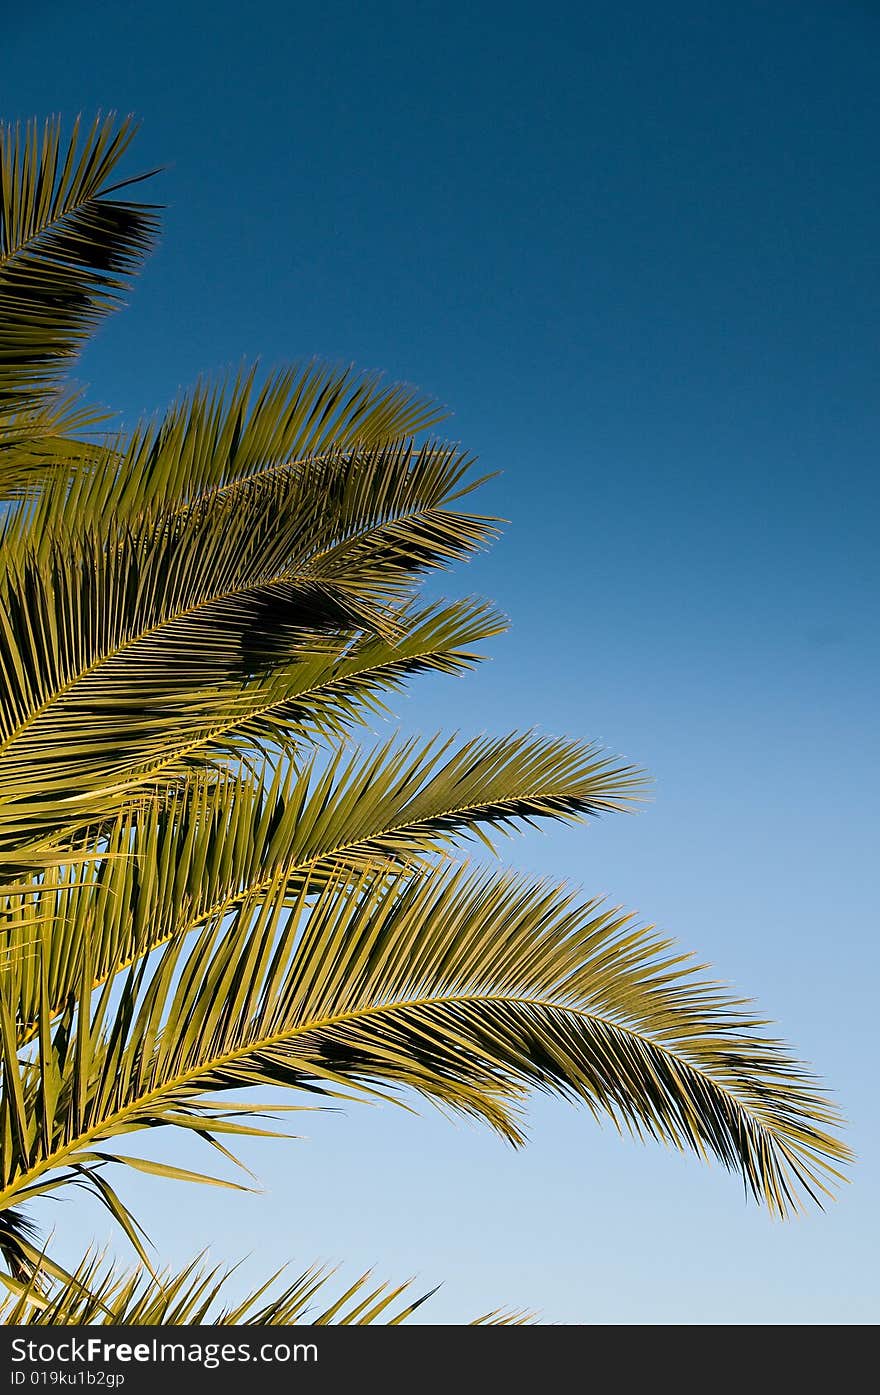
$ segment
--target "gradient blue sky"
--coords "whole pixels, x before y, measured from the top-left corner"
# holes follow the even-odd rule
[[[167,163],[155,194],[169,205],[164,238],[124,314],[107,325],[85,358],[81,376],[131,421],[196,378],[261,354],[266,365],[313,354],[379,369],[433,392],[454,411],[448,430],[502,474],[484,501],[512,521],[496,551],[449,581],[448,592],[484,591],[511,615],[514,627],[471,679],[417,684],[398,708],[406,728],[498,731],[521,725],[596,738],[650,769],[655,800],[640,816],[520,838],[506,852],[523,869],[563,875],[642,911],[760,1002],[837,1091],[859,1159],[851,1185],[830,1212],[780,1226],[745,1202],[740,1184],[717,1169],[625,1141],[557,1101],[535,1104],[530,1147],[518,1154],[477,1128],[367,1106],[305,1122],[309,1141],[253,1146],[247,1156],[267,1190],[255,1198],[137,1179],[128,1185],[163,1258],[254,1255],[245,1273],[320,1257],[445,1285],[424,1318],[456,1322],[499,1302],[539,1306],[550,1320],[591,1323],[860,1323],[878,1319],[878,1142],[875,1011],[879,961],[871,855],[877,843],[877,527],[880,6],[826,0],[582,4],[345,3],[45,3],[3,20],[2,105],[6,117],[115,108],[144,118],[133,168]],[[81,1201],[52,1211],[66,1253],[109,1233],[105,1215]]]

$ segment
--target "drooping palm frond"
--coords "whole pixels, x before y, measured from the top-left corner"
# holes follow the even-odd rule
[[[137,129],[130,119],[118,122],[111,116],[97,119],[84,131],[78,119],[66,144],[58,119],[0,127],[0,437],[8,415],[30,410],[57,391],[60,376],[88,334],[107,312],[117,307],[128,284],[154,242],[159,227],[156,207],[117,197],[144,177],[110,183]]]
[[[444,1107],[485,1120],[514,1144],[522,1140],[520,1109],[530,1089],[560,1093],[632,1133],[715,1158],[741,1174],[748,1189],[778,1215],[799,1209],[805,1194],[821,1199],[848,1150],[831,1131],[838,1117],[803,1067],[747,1011],[625,914],[578,901],[569,891],[505,874],[440,867],[389,881],[370,872],[291,898],[285,882],[238,911],[229,927],[208,926],[192,941],[170,940],[155,962],[141,960],[112,994],[106,986],[92,1005],[92,968],[84,962],[78,1011],[68,1011],[53,1028],[45,989],[32,1060],[19,1061],[10,1005],[2,1001],[4,1091],[0,1114],[0,1210],[74,1181],[104,1187],[106,1168],[134,1161],[101,1146],[105,1140],[133,1130],[174,1123],[222,1136],[235,1104],[218,1123],[212,1095],[257,1085],[281,1084],[311,1091],[416,1091]]]
[[[640,792],[639,772],[586,745],[542,737],[513,735],[500,739],[388,742],[369,752],[341,748],[331,760],[306,759],[297,767],[282,761],[251,775],[192,781],[170,800],[117,820],[105,842],[106,857],[83,867],[77,862],[5,899],[6,926],[0,918],[0,974],[14,1009],[20,1044],[36,1032],[44,972],[50,1017],[61,1011],[79,985],[83,956],[88,951],[95,986],[171,938],[227,916],[264,893],[275,895],[282,878],[291,897],[299,896],[306,881],[313,890],[347,869],[355,876],[385,868],[390,875],[421,866],[462,838],[477,837],[491,846],[491,836],[543,818],[578,819],[627,808]]]

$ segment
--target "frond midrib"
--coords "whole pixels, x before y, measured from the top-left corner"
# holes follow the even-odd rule
[[[0,1192],[0,1210],[11,1204],[21,1190],[46,1173],[63,1166],[65,1159],[106,1135],[112,1135],[115,1126],[124,1123],[147,1105],[253,1053],[312,1033],[326,1031],[350,1022],[359,1022],[385,1014],[438,1005],[453,1007],[462,1004],[498,1003],[567,1013],[615,1032],[658,1052],[666,1058],[691,1071],[725,1098],[737,1116],[746,1118],[760,1129],[763,1137],[776,1141],[777,1134],[756,1103],[751,1111],[724,1083],[690,1060],[685,1053],[680,1056],[666,1044],[610,1017],[546,998],[501,994],[472,993],[450,995],[433,994],[360,1008],[294,1026],[284,1031],[273,1033],[211,1059],[164,1082],[121,1109],[115,1111],[31,1169],[19,1175],[15,1182]],[[847,1146],[835,1140],[834,1155],[840,1158],[848,1156]],[[704,1151],[698,1139],[698,1151]]]
[[[177,749],[171,757],[139,770],[131,782],[115,786],[109,791],[105,789],[100,793],[110,793],[123,791],[127,788],[135,789],[150,782],[157,773],[175,765],[188,754],[198,750],[225,732],[231,732],[291,701],[300,700],[307,701],[313,695],[331,691],[344,685],[348,681],[370,673],[380,674],[405,662],[417,662],[445,651],[436,646],[402,656],[395,656],[380,664],[367,664],[296,694],[292,697],[281,697],[261,707],[255,708],[237,719],[217,726],[185,746]],[[0,757],[4,751],[0,745]],[[74,833],[80,825],[74,825]]]
[[[276,867],[272,872],[200,912],[197,916],[151,942],[148,946],[117,961],[107,973],[94,981],[92,988],[96,989],[143,957],[173,940],[190,934],[201,925],[232,912],[250,897],[256,897],[270,888],[280,872]],[[420,819],[404,823],[391,823],[360,838],[341,842],[304,860],[291,863],[284,871],[285,879],[304,873],[372,841],[380,839],[394,833],[404,833],[419,826]],[[485,802],[478,804],[454,805],[429,816],[433,821],[459,812],[463,819],[485,807]],[[22,1035],[20,1046],[25,1047],[36,1036],[37,1026],[35,1022],[30,1031]],[[540,791],[516,796],[522,799],[536,798]],[[55,1006],[50,1009],[51,1017],[57,1017],[62,1008]]]
[[[379,674],[404,662],[418,662],[442,651],[435,648],[389,659],[381,664],[365,665],[312,687],[284,696],[250,710],[239,717],[217,725],[187,744],[178,748],[173,755],[140,769],[133,784],[150,783],[155,776],[211,743],[220,735],[232,732],[282,706],[301,701],[306,704],[311,698],[344,686],[347,681],[372,673]]]
[[[65,206],[63,211],[39,226],[32,234],[9,248],[6,253],[0,253],[0,270],[21,256],[31,247],[39,244],[42,239],[69,219],[86,209],[89,204],[100,204],[107,201],[101,191],[93,189],[74,203]],[[75,262],[65,263],[71,269],[79,269],[79,264]]]

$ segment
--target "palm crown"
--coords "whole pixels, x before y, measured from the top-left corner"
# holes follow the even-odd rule
[[[678,951],[628,915],[556,885],[468,861],[457,851],[467,839],[489,845],[524,821],[583,818],[629,807],[640,794],[640,773],[584,743],[529,734],[355,743],[352,732],[415,674],[464,672],[506,621],[482,600],[420,601],[420,582],[491,543],[497,522],[472,510],[473,462],[430,434],[441,414],[417,392],[312,363],[258,381],[253,370],[216,387],[200,384],[158,420],[116,435],[65,386],[65,371],[84,337],[119,298],[157,233],[157,209],[133,201],[116,172],[134,128],[107,118],[63,141],[58,123],[4,130],[0,144],[0,906],[5,924],[0,962],[0,1234],[10,1321],[298,1321],[328,1276],[310,1269],[273,1298],[220,1309],[220,1275],[194,1264],[178,1274],[158,1273],[114,1181],[125,1167],[192,1179],[195,1175],[118,1151],[121,1135],[161,1125],[193,1130],[226,1156],[239,1137],[264,1132],[264,1112],[238,1096],[255,1085],[287,1086],[305,1095],[410,1092],[485,1121],[514,1143],[522,1140],[522,1105],[533,1088],[562,1094],[625,1130],[717,1158],[780,1216],[827,1192],[848,1152],[835,1133],[836,1114],[807,1072],[725,989],[703,979]],[[29,1202],[69,1186],[88,1187],[108,1208],[141,1257],[130,1274],[89,1255],[72,1275],[45,1252],[28,1219]],[[314,1321],[401,1320],[412,1303],[363,1279]]]

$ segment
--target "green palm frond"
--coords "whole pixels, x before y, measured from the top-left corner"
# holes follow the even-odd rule
[[[98,813],[112,821],[114,810],[129,805],[133,796],[148,803],[163,789],[190,782],[193,771],[248,759],[255,747],[292,748],[303,744],[306,758],[317,740],[339,741],[353,724],[386,709],[383,699],[419,672],[457,673],[479,661],[476,646],[505,627],[502,617],[480,602],[466,602],[404,612],[406,634],[393,643],[376,636],[348,648],[343,641],[328,641],[294,660],[240,686],[216,682],[212,690],[200,693],[175,721],[161,705],[152,730],[144,715],[133,667],[129,679],[135,691],[118,686],[116,705],[93,713],[83,737],[70,740],[77,728],[66,718],[71,698],[62,693],[55,745],[47,745],[32,728],[22,727],[22,741],[0,752],[0,774],[6,778],[6,799],[0,793],[0,864],[43,865],[71,861],[51,840],[66,827],[87,829]],[[175,687],[173,670],[158,667],[148,677],[169,694],[169,709]],[[68,763],[60,768],[57,762],[63,749]],[[47,710],[42,725],[44,734],[50,724]],[[82,838],[75,844],[81,856]]]
[[[66,481],[74,475],[93,471],[104,464],[107,454],[107,445],[84,436],[106,426],[107,413],[85,406],[81,392],[47,399],[37,408],[0,417],[0,498],[4,502],[0,521],[0,548],[5,548],[8,538],[22,531],[26,520],[36,538],[40,524],[34,519],[35,505],[52,480],[57,487],[60,478]]]
[[[484,658],[477,647],[507,630],[507,618],[479,597],[455,602],[439,601],[427,607],[408,605],[390,613],[394,635],[363,633],[352,639],[343,635],[335,648],[327,639],[322,651],[310,653],[308,664],[301,653],[286,667],[280,664],[264,679],[249,684],[247,711],[215,724],[208,739],[195,747],[196,763],[201,766],[206,756],[217,762],[240,753],[242,749],[284,749],[287,756],[304,746],[310,750],[325,743],[335,746],[349,737],[351,729],[376,715],[389,717],[388,697],[402,691],[410,679],[421,674],[462,674]],[[184,751],[174,761],[187,759]]]
[[[106,841],[106,858],[84,867],[75,862],[5,900],[6,925],[0,919],[0,972],[14,1009],[20,1043],[36,1032],[41,991],[39,945],[46,945],[44,961],[50,1018],[56,1016],[77,986],[87,945],[95,985],[175,936],[221,919],[264,894],[275,894],[282,878],[292,898],[349,868],[351,873],[419,867],[463,837],[477,837],[492,848],[492,836],[544,818],[578,819],[629,807],[640,791],[639,773],[580,743],[514,734],[500,739],[388,742],[368,752],[342,748],[327,762],[310,758],[298,767],[281,762],[260,772],[211,783],[197,778],[170,800],[118,819]]]
[[[95,1253],[89,1253],[66,1282],[59,1283],[51,1274],[38,1271],[28,1283],[17,1283],[0,1306],[0,1322],[6,1325],[84,1326],[89,1325],[138,1326],[251,1326],[400,1325],[437,1290],[413,1296],[411,1279],[398,1285],[376,1282],[368,1271],[339,1292],[337,1269],[314,1265],[280,1286],[284,1271],[279,1271],[242,1299],[225,1298],[234,1269],[206,1265],[201,1255],[178,1271],[153,1272],[141,1265],[124,1271]],[[486,1315],[493,1324],[529,1321],[526,1315],[499,1313]]]
[[[348,468],[355,485],[343,484],[337,498],[297,475],[253,485],[247,499],[235,498],[133,531],[119,529],[114,539],[86,534],[34,551],[5,547],[0,579],[0,854],[56,829],[60,815],[87,820],[90,804],[145,779],[152,769],[205,742],[216,727],[233,726],[282,703],[285,684],[296,697],[311,685],[326,689],[336,663],[358,664],[354,643],[370,630],[400,641],[408,615],[401,607],[426,567],[442,567],[482,545],[493,531],[490,521],[447,507],[461,490],[463,462],[455,452],[397,447],[368,453]],[[269,697],[260,683],[267,671],[277,680]]]
[[[41,797],[41,778],[65,778],[52,761],[44,761],[39,743],[30,742],[35,759],[20,761],[21,783],[10,782],[5,808],[0,795],[0,865],[12,876],[17,865],[49,868],[72,860],[52,835],[65,827],[81,830],[73,844],[78,860],[95,829],[96,812],[111,826],[120,807],[155,805],[160,795],[173,792],[207,767],[221,774],[266,760],[265,750],[290,757],[301,746],[307,755],[321,741],[337,745],[354,725],[388,711],[385,699],[418,673],[457,674],[479,662],[478,644],[506,629],[506,620],[483,602],[472,600],[397,612],[402,636],[392,641],[370,635],[350,645],[346,639],[324,639],[320,646],[301,632],[299,656],[240,686],[230,682],[199,695],[176,726],[162,712],[151,745],[146,742],[147,722],[138,725],[137,697],[119,690],[117,719],[128,709],[134,719],[128,740],[133,763],[122,766],[98,765],[90,755],[96,730],[78,750],[81,771],[94,782],[95,794],[90,797],[88,784],[79,800],[63,804]],[[100,732],[113,757],[119,758],[119,734],[108,714]],[[38,835],[38,842],[20,843],[29,833]],[[165,682],[173,688],[170,671]]]
[[[623,1130],[717,1159],[740,1172],[748,1188],[778,1215],[799,1209],[804,1195],[826,1195],[848,1150],[831,1131],[838,1116],[798,1062],[751,1015],[628,915],[577,900],[569,891],[509,874],[438,867],[389,881],[372,873],[327,884],[314,896],[306,885],[292,903],[285,881],[253,906],[242,905],[229,927],[207,926],[193,941],[171,940],[155,960],[141,960],[112,995],[107,985],[91,1007],[93,973],[85,959],[78,1010],[51,1026],[45,990],[33,1057],[19,1062],[10,1005],[2,1005],[4,1093],[0,1115],[0,1209],[18,1207],[47,1188],[98,1175],[124,1159],[99,1147],[103,1139],[175,1122],[223,1134],[205,1095],[273,1083],[313,1091],[418,1092],[443,1107],[485,1120],[514,1144],[523,1139],[520,1109],[534,1088],[579,1101]]]
[[[59,122],[0,129],[0,1261],[9,1295],[0,1320],[18,1323],[400,1323],[425,1299],[362,1276],[330,1302],[323,1294],[333,1272],[313,1266],[282,1287],[279,1275],[229,1307],[229,1272],[197,1260],[178,1271],[155,1271],[146,1234],[116,1185],[133,1171],[229,1188],[246,1185],[119,1150],[124,1134],[171,1128],[197,1134],[226,1168],[247,1137],[277,1137],[273,1116],[364,1094],[409,1105],[416,1097],[488,1124],[513,1145],[524,1140],[523,1108],[535,1090],[560,1095],[625,1132],[720,1161],[774,1214],[787,1215],[831,1194],[848,1157],[836,1112],[812,1075],[745,1005],[633,917],[556,884],[452,862],[453,845],[476,838],[494,852],[499,835],[543,819],[581,819],[632,806],[643,785],[639,772],[587,744],[529,734],[385,742],[368,751],[350,747],[350,734],[418,673],[463,673],[507,622],[484,601],[420,602],[425,576],[471,557],[495,537],[497,522],[462,504],[480,482],[459,447],[422,438],[444,413],[417,389],[310,362],[262,378],[255,367],[217,385],[201,382],[158,419],[115,434],[61,379],[87,334],[119,301],[158,231],[155,207],[129,201],[117,170],[135,131],[131,121],[99,120],[64,143]],[[37,1244],[30,1203],[83,1188],[105,1205],[141,1261],[126,1271],[90,1253],[71,1275]],[[295,1102],[261,1107],[240,1095],[264,1086],[287,1086]],[[529,1314],[493,1310],[475,1325],[521,1325]]]
[[[107,312],[117,307],[127,286],[155,240],[158,229],[156,208],[117,197],[139,179],[110,182],[137,129],[132,121],[98,117],[86,131],[77,120],[66,144],[59,120],[0,127],[0,436],[3,417],[32,409],[57,391],[59,377],[92,329]]]
[[[22,524],[22,533],[34,539],[62,515],[68,528],[106,518],[130,524],[143,517],[188,509],[198,502],[214,504],[247,491],[244,487],[294,479],[309,470],[315,484],[331,485],[338,499],[344,489],[358,510],[355,526],[361,526],[365,502],[355,496],[355,472],[339,469],[338,458],[402,445],[438,423],[445,414],[431,399],[404,384],[384,383],[381,376],[315,362],[280,369],[259,386],[256,365],[216,384],[201,381],[155,422],[143,423],[130,433],[119,435],[91,470],[55,471],[32,525]],[[369,488],[376,503],[378,489],[400,486],[393,476],[361,476],[360,489]]]

